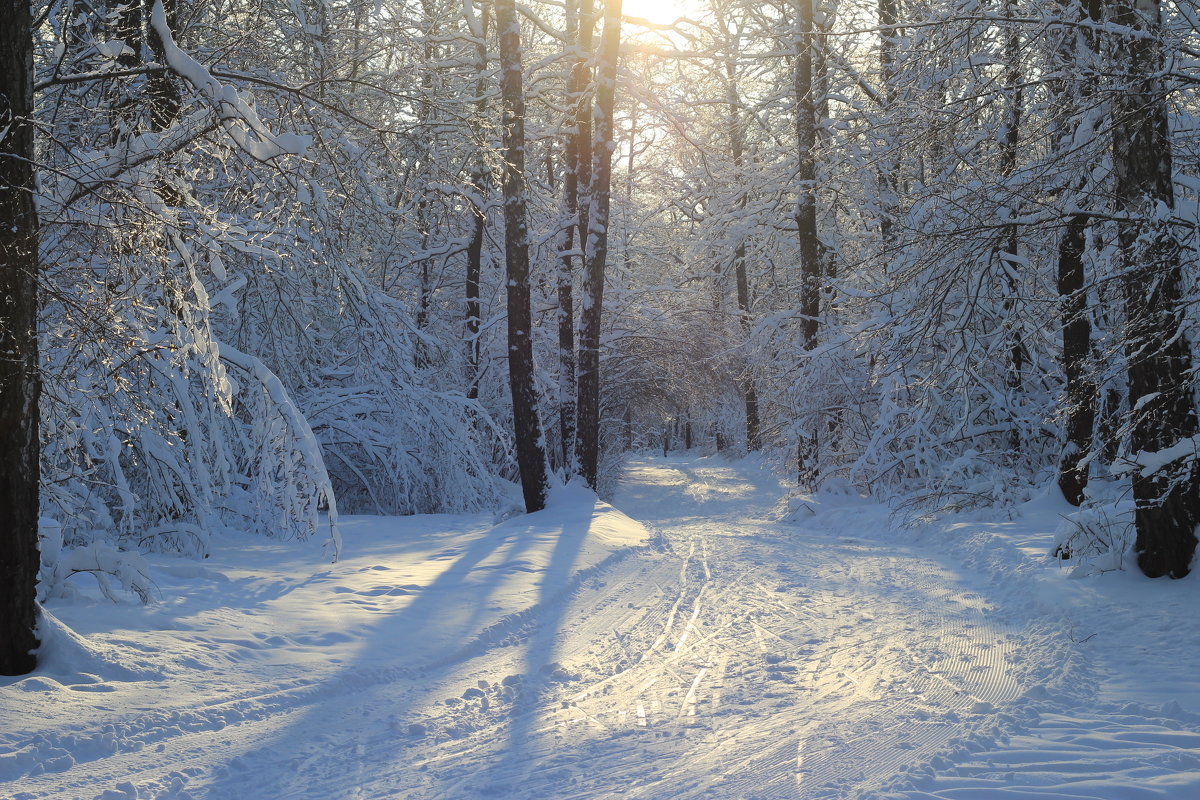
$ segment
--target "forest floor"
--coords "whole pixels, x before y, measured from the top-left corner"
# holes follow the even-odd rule
[[[785,486],[754,461],[648,457],[633,461],[611,508],[576,487],[558,490],[548,510],[499,522],[478,515],[348,519],[344,558],[334,565],[319,563],[315,546],[231,537],[202,562],[152,558],[162,597],[150,606],[111,604],[81,582],[78,597],[50,603],[43,667],[33,677],[0,680],[0,798],[412,799],[785,798],[1200,798],[1200,578],[1154,582],[1125,571],[1078,577],[1048,556],[1061,508],[1044,500],[1016,509],[1008,520],[959,518],[900,532],[886,509],[849,495],[818,495],[788,509]]]

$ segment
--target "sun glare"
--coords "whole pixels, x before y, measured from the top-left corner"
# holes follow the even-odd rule
[[[669,25],[682,17],[694,16],[692,0],[623,0],[622,14],[629,20],[642,19],[654,25]]]

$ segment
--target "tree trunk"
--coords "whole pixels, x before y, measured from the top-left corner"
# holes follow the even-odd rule
[[[1088,467],[1082,463],[1092,451],[1099,398],[1097,385],[1091,376],[1091,323],[1087,297],[1087,274],[1084,259],[1088,222],[1087,213],[1076,213],[1068,217],[1058,248],[1057,271],[1057,290],[1060,300],[1063,372],[1065,377],[1066,413],[1065,428],[1066,442],[1059,464],[1058,485],[1065,499],[1076,507],[1082,503],[1088,480]],[[1061,63],[1079,69],[1083,60],[1089,69],[1095,57],[1095,34],[1085,27],[1082,31],[1083,51],[1078,44],[1079,37],[1065,37]],[[1086,110],[1094,93],[1090,75],[1084,74],[1082,80],[1064,83],[1059,99],[1064,109]],[[1065,155],[1073,145],[1075,130],[1065,124],[1058,135],[1058,149]],[[1070,186],[1067,201],[1073,205],[1083,202],[1081,193],[1086,184],[1086,176]],[[1102,10],[1097,0],[1084,4],[1090,22],[1102,22]],[[1064,2],[1061,7],[1064,14],[1070,13],[1071,4]]]
[[[736,57],[740,49],[740,40],[728,28],[725,21],[721,19],[722,33],[726,40],[727,55],[725,59],[726,101],[729,123],[730,153],[735,172],[735,179],[740,183],[744,180],[741,174],[745,147],[745,130],[741,112],[741,102],[738,90]],[[740,323],[748,337],[752,328],[750,292],[746,261],[746,246],[740,230],[733,254],[733,267]],[[757,390],[753,376],[748,369],[741,381],[745,415],[747,452],[754,452],[761,448]],[[735,208],[743,213],[748,201],[746,193],[741,192],[735,202]],[[736,224],[741,225],[740,213]]]
[[[593,490],[597,484],[600,443],[600,393],[599,352],[604,284],[608,245],[608,230],[611,193],[611,163],[614,146],[613,117],[621,16],[621,0],[608,0],[605,6],[605,23],[596,77],[596,93],[592,115],[592,167],[588,232],[585,253],[586,267],[579,347],[577,455],[581,474]]]
[[[880,29],[880,81],[882,92],[882,109],[887,131],[893,122],[890,116],[894,109],[897,96],[897,78],[896,57],[899,15],[896,0],[878,0],[878,18]],[[894,141],[889,140],[884,143],[885,152],[879,172],[880,193],[879,204],[879,224],[881,240],[885,249],[890,249],[895,243],[895,217],[898,200],[899,174],[899,162],[893,151]]]
[[[174,123],[178,117],[182,102],[179,87],[170,71],[165,70],[147,74],[147,94],[150,100],[151,122],[153,130],[162,132]],[[151,24],[148,33],[148,42],[156,61],[161,64],[166,63],[164,42],[157,29]],[[176,0],[157,0],[162,6],[165,24],[168,30],[174,32],[178,29]],[[168,196],[175,194],[173,189],[165,193],[169,202],[181,202],[181,198]]]
[[[1062,358],[1066,384],[1066,445],[1059,464],[1058,484],[1065,499],[1076,507],[1082,503],[1088,480],[1088,468],[1080,464],[1092,449],[1098,397],[1096,384],[1090,378],[1091,325],[1088,314],[1085,267],[1083,257],[1088,215],[1076,214],[1069,217],[1058,248],[1057,289],[1060,299],[1062,319]]]
[[[1195,436],[1198,430],[1191,378],[1192,360],[1189,346],[1182,332],[1181,286],[1182,282],[1181,247],[1170,224],[1174,206],[1171,147],[1165,96],[1158,76],[1162,68],[1161,13],[1158,0],[1118,1],[1112,21],[1136,33],[1119,39],[1115,66],[1126,82],[1113,97],[1113,156],[1116,184],[1117,211],[1127,219],[1120,224],[1119,243],[1123,260],[1129,395],[1133,417],[1129,446],[1131,453],[1158,451]],[[1137,563],[1148,577],[1187,575],[1196,544],[1195,530],[1200,482],[1194,461],[1185,465],[1181,474],[1168,475],[1169,467],[1133,473]]]
[[[818,344],[820,301],[823,272],[820,241],[818,236],[816,210],[816,173],[817,119],[814,80],[814,47],[813,0],[797,0],[798,22],[794,79],[796,110],[795,126],[798,150],[797,190],[798,198],[796,221],[801,264],[800,306],[802,346],[805,351],[812,351]],[[799,483],[814,489],[818,476],[818,443],[815,427],[809,435],[800,433],[797,452]]]
[[[37,342],[37,222],[34,201],[33,73],[32,21],[30,4],[21,0],[5,0],[0,7],[0,294],[6,302],[0,303],[0,538],[0,675],[23,675],[36,668],[36,585],[38,570],[39,464],[38,411],[40,388]]]
[[[502,139],[504,154],[503,183],[508,321],[508,356],[516,451],[526,510],[533,513],[544,508],[548,487],[545,456],[535,388],[532,340],[532,316],[529,277],[529,249],[526,211],[524,101],[520,28],[513,0],[497,0],[495,7],[500,44],[501,89],[503,114]]]
[[[487,201],[487,172],[482,145],[477,144],[478,150],[473,156],[473,163],[470,172],[473,192],[471,202],[472,233],[468,244],[464,292],[468,382],[467,398],[474,400],[479,396],[481,349],[479,337],[481,326],[480,284],[482,275],[482,255],[487,223],[486,207]],[[484,5],[482,16],[475,16],[473,3],[469,0],[463,5],[469,32],[475,40],[476,97],[475,116],[471,122],[474,141],[479,143],[484,135],[482,129],[487,111],[486,93],[488,6]]]
[[[577,370],[575,342],[574,277],[573,254],[578,229],[580,242],[584,241],[583,207],[580,201],[580,189],[585,187],[591,164],[584,165],[583,153],[590,153],[590,126],[586,99],[591,75],[586,61],[591,44],[593,6],[591,0],[577,3],[571,0],[566,7],[569,44],[575,49],[569,89],[574,112],[570,131],[566,138],[564,178],[564,221],[559,245],[560,261],[557,289],[558,303],[558,332],[560,383],[559,414],[562,460],[568,473],[577,471],[575,447],[576,421]]]
[[[1020,427],[1020,397],[1022,390],[1026,351],[1018,329],[1013,323],[1020,284],[1017,261],[1020,244],[1017,226],[1010,223],[1004,231],[1002,248],[1011,256],[1011,261],[1002,253],[995,254],[1004,275],[1004,298],[1002,302],[1004,321],[1009,327],[1008,340],[1008,360],[1006,382],[1010,457],[1014,463],[1023,451]],[[1009,29],[1006,35],[1004,105],[1001,145],[1000,174],[1005,183],[1004,192],[1008,194],[1007,210],[1010,219],[1018,215],[1018,201],[1007,184],[1018,168],[1018,150],[1023,109],[1020,63],[1021,55],[1021,28],[1015,23],[1009,23]],[[1016,16],[1016,3],[1009,0],[1005,4],[1005,13],[1012,18]]]

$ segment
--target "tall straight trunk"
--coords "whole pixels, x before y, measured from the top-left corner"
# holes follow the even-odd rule
[[[595,10],[595,0],[579,0],[578,19],[577,54],[572,73],[572,85],[576,90],[573,94],[576,105],[575,110],[574,146],[575,150],[575,178],[578,194],[578,239],[581,249],[586,248],[589,232],[589,212],[591,196],[593,168],[593,127],[592,122],[594,99],[588,91],[592,83],[592,62],[596,19]]]
[[[1159,451],[1197,435],[1198,427],[1193,393],[1191,350],[1182,330],[1182,249],[1169,220],[1175,204],[1172,180],[1172,155],[1165,96],[1158,76],[1162,68],[1161,13],[1158,0],[1117,1],[1112,22],[1135,32],[1118,40],[1116,70],[1126,83],[1112,96],[1113,155],[1117,212],[1125,218],[1118,231],[1122,257],[1129,395],[1133,417],[1129,446],[1131,453]],[[1146,576],[1180,578],[1188,573],[1196,544],[1195,530],[1200,502],[1200,473],[1193,462],[1184,466],[1182,474],[1169,475],[1169,468],[1139,470],[1133,474],[1137,561]]]
[[[495,9],[500,45],[502,116],[502,140],[504,160],[502,185],[504,204],[508,324],[508,357],[516,452],[526,510],[533,513],[544,508],[548,487],[545,456],[535,388],[532,340],[532,315],[529,276],[529,249],[527,223],[525,173],[525,117],[520,30],[514,0],[496,0]]]
[[[580,243],[585,242],[581,217],[580,189],[585,186],[590,170],[590,162],[584,167],[584,152],[590,153],[590,124],[586,102],[590,73],[587,63],[591,42],[593,6],[591,0],[569,0],[566,7],[569,46],[574,50],[569,90],[573,111],[570,131],[566,138],[564,180],[564,222],[559,244],[560,260],[557,287],[558,304],[559,384],[559,416],[562,459],[568,473],[577,470],[575,453],[576,419],[577,369],[575,346],[574,274],[573,255],[578,230]]]
[[[890,116],[895,107],[897,95],[897,27],[899,20],[897,0],[878,0],[878,20],[880,28],[880,77],[882,110],[889,130],[892,122]],[[893,153],[894,142],[889,141],[884,144],[885,150],[879,174],[881,196],[879,200],[879,223],[881,240],[885,248],[891,249],[895,242],[894,230],[896,210],[898,202],[899,170],[899,161]]]
[[[740,49],[740,38],[727,28],[727,22],[723,18],[720,22],[727,49],[724,66],[726,83],[725,89],[730,139],[730,154],[735,170],[735,180],[742,182],[741,169],[744,160],[745,140],[745,130],[738,87],[737,56]],[[751,315],[750,289],[746,261],[746,243],[739,230],[733,253],[733,268],[739,317],[744,333],[748,336],[753,326]],[[747,371],[741,382],[744,405],[746,444],[748,452],[758,451],[761,446],[759,403],[755,382],[752,374]],[[739,213],[738,226],[748,201],[747,193],[741,192],[735,200],[735,207]]]
[[[614,146],[613,119],[621,18],[621,0],[607,0],[604,13],[605,23],[598,63],[592,118],[592,169],[585,260],[584,292],[579,341],[577,455],[581,474],[589,486],[596,489],[600,446],[600,392],[599,353],[611,194],[611,169]]]
[[[1006,258],[1004,253],[995,253],[1004,274],[1004,296],[1002,308],[1006,324],[1010,325],[1008,336],[1008,359],[1006,381],[1009,422],[1009,447],[1014,461],[1023,450],[1019,423],[1020,409],[1019,397],[1022,389],[1026,352],[1019,332],[1012,323],[1016,308],[1016,299],[1020,284],[1016,261],[1020,244],[1017,225],[1009,224],[1004,229],[1002,247],[1011,258]],[[1016,172],[1018,164],[1018,150],[1023,109],[1023,93],[1021,87],[1020,57],[1021,39],[1020,29],[1016,23],[1009,23],[1005,47],[1005,71],[1003,97],[1004,104],[1000,156],[1000,176],[1007,182]],[[1010,197],[1008,211],[1010,219],[1017,216],[1016,199],[1008,186],[1004,188]],[[1003,8],[1010,18],[1016,16],[1017,7],[1014,0],[1007,0]]]
[[[823,281],[823,268],[817,227],[816,188],[816,154],[818,127],[814,73],[814,47],[813,0],[797,0],[797,23],[794,88],[796,102],[795,119],[798,164],[796,221],[801,265],[800,305],[802,346],[806,352],[815,349],[818,343],[821,288]],[[800,433],[798,448],[798,479],[801,484],[814,488],[818,477],[818,440],[815,428],[811,433]]]
[[[1088,312],[1085,265],[1083,259],[1088,217],[1084,214],[1073,214],[1068,219],[1058,246],[1057,285],[1061,311],[1062,363],[1065,377],[1066,411],[1066,446],[1059,462],[1058,485],[1065,499],[1075,506],[1081,505],[1088,480],[1088,468],[1080,465],[1092,450],[1098,398],[1097,386],[1090,376],[1091,326]]]
[[[1063,372],[1065,377],[1065,446],[1058,466],[1058,485],[1065,499],[1076,507],[1082,503],[1088,482],[1088,468],[1084,462],[1093,449],[1099,399],[1098,388],[1091,374],[1091,323],[1087,297],[1087,277],[1084,257],[1089,215],[1085,213],[1073,213],[1068,217],[1058,246],[1057,261],[1057,289],[1060,304]],[[1079,36],[1066,36],[1062,50],[1062,65],[1073,64],[1077,70],[1083,60],[1090,69],[1095,57],[1095,36],[1090,28],[1083,28]],[[1063,83],[1059,99],[1063,109],[1087,110],[1094,93],[1090,76],[1085,74],[1081,81]],[[1058,134],[1057,148],[1064,154],[1073,146],[1076,131],[1064,124]],[[1068,202],[1076,206],[1083,201],[1081,193],[1087,181],[1085,176],[1068,187]],[[1084,7],[1090,22],[1102,22],[1101,0],[1090,0]],[[1073,5],[1065,1],[1061,6],[1064,14],[1069,13]]]
[[[482,274],[482,255],[487,223],[486,209],[487,199],[487,169],[484,160],[482,123],[487,113],[486,91],[488,6],[484,4],[481,16],[476,16],[472,0],[464,0],[464,13],[470,34],[475,40],[476,101],[472,129],[476,151],[471,169],[472,195],[470,206],[472,233],[468,244],[464,292],[468,382],[468,398],[477,400],[479,393],[481,351],[480,341],[481,317],[480,285]]]
[[[40,390],[37,343],[37,222],[34,204],[33,69],[33,52],[31,6],[23,0],[2,0],[0,7],[0,295],[5,299],[0,305],[0,675],[23,675],[36,668],[36,585],[38,569],[39,466],[38,405]]]
[[[436,43],[441,33],[436,9],[432,0],[421,0],[423,31],[423,42],[421,80],[421,99],[418,104],[417,119],[418,127],[424,129],[425,159],[425,170],[429,170],[437,144],[439,121],[436,117],[438,113],[433,99],[437,91],[434,71],[440,55],[440,49]],[[429,326],[434,291],[431,260],[429,254],[431,239],[431,216],[427,199],[429,195],[428,182],[435,179],[426,172],[426,186],[419,190],[415,223],[419,234],[422,257],[419,263],[419,287],[415,326],[421,332]],[[417,337],[414,346],[414,365],[418,370],[430,366],[431,359],[424,337]],[[326,5],[322,2],[317,5],[324,11]]]

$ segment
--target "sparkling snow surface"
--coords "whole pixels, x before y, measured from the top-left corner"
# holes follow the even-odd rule
[[[239,538],[214,543],[214,557],[201,562],[151,558],[161,599],[149,607],[105,601],[78,575],[81,598],[50,603],[43,666],[33,677],[0,679],[0,798],[320,798],[547,798],[956,798],[1200,798],[1200,583],[1155,581],[1115,572],[1079,578],[1046,556],[1064,508],[1045,500],[1020,508],[1012,521],[958,518],[920,532],[895,532],[886,510],[855,497],[823,493],[785,514],[784,487],[753,463],[682,457],[633,462],[613,509],[577,487],[557,491],[548,510],[500,522],[479,515],[343,519],[343,560],[321,564],[319,546]]]

